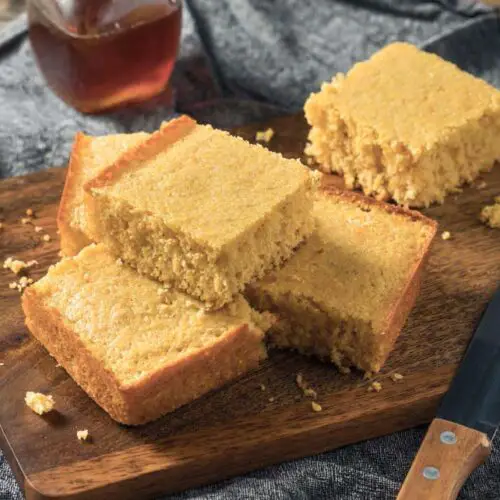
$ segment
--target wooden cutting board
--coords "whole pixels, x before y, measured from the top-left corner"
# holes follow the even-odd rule
[[[7,286],[15,277],[9,270],[0,269],[0,443],[29,499],[62,498],[80,499],[145,498],[215,481],[281,461],[313,454],[414,426],[430,420],[455,371],[482,311],[500,280],[500,231],[487,228],[478,221],[479,210],[500,192],[500,168],[484,176],[486,188],[467,187],[461,194],[448,197],[445,205],[433,207],[424,212],[440,222],[440,231],[451,231],[452,238],[445,242],[438,236],[435,242],[418,302],[388,362],[377,379],[382,383],[382,392],[367,392],[369,384],[359,373],[342,375],[332,366],[285,352],[274,352],[260,370],[153,423],[139,428],[128,428],[115,423],[78,387],[37,342],[32,339],[24,325],[18,292]],[[30,273],[35,280],[44,274],[48,266],[59,259],[55,217],[65,175],[65,169],[50,169],[40,173],[0,182],[0,213],[5,227],[0,234],[0,261],[11,255],[26,261],[36,259],[40,264]],[[236,130],[250,140],[257,130],[271,125],[277,133],[268,146],[290,157],[301,157],[306,135],[306,127],[300,115]],[[41,418],[26,407],[22,398],[28,389],[52,394],[56,402],[56,411]],[[294,382],[298,371],[317,390],[323,411],[315,413]],[[53,240],[42,243],[33,226],[19,223],[28,207],[36,212],[35,224],[43,227]],[[88,428],[93,442],[84,444],[77,441],[76,432]],[[389,376],[397,371],[405,378],[396,384]]]

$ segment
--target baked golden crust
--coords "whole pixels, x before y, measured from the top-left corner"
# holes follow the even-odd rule
[[[66,370],[70,375],[114,420],[127,425],[139,425],[155,419],[185,404],[258,366],[259,362],[266,357],[262,342],[262,333],[258,328],[245,325],[224,334],[217,343],[166,365],[133,383],[121,384],[110,370],[106,369],[102,363],[90,353],[76,333],[66,326],[59,311],[46,305],[34,289],[27,289],[22,298],[22,305],[26,318],[26,325],[32,333],[46,348]]]
[[[141,132],[129,134],[119,134],[94,137],[77,132],[72,149],[65,183],[58,212],[57,219],[58,228],[60,232],[61,250],[63,256],[74,256],[83,248],[91,243],[90,233],[84,208],[84,195],[83,184],[114,162],[127,151],[136,147],[148,137],[147,133]]]
[[[120,176],[127,172],[141,167],[142,162],[188,135],[197,125],[196,121],[186,115],[180,117],[163,123],[160,128],[161,133],[153,134],[145,141],[141,144],[125,153],[118,161],[106,168],[98,175],[93,179],[87,182],[84,186],[85,191],[90,192],[92,188],[96,188],[111,184],[117,180]]]
[[[60,239],[61,251],[64,256],[72,256],[77,254],[81,248],[91,243],[91,240],[80,230],[71,225],[71,203],[75,196],[77,189],[80,189],[83,165],[82,158],[89,145],[91,138],[79,131],[75,137],[71,153],[65,182],[57,215],[57,224],[60,234]]]

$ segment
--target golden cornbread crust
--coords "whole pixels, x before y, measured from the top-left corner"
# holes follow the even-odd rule
[[[183,116],[165,124],[146,141],[123,155],[119,160],[85,185],[86,203],[93,239],[103,243],[114,253],[142,274],[163,282],[202,301],[207,309],[216,310],[229,303],[245,284],[264,275],[266,271],[278,265],[291,255],[294,248],[314,230],[310,209],[312,204],[311,191],[313,180],[306,168],[297,161],[291,160],[207,126],[199,125],[189,117]],[[239,194],[248,190],[235,182],[241,179],[255,191],[258,184],[263,203],[259,204],[254,196]],[[264,161],[268,162],[272,171],[264,170]],[[238,155],[242,163],[235,162],[232,155]],[[161,194],[157,185],[163,182]]]
[[[286,263],[281,271],[273,272],[261,281],[248,287],[246,295],[251,305],[260,310],[268,310],[279,318],[269,333],[270,342],[277,347],[295,349],[302,353],[331,360],[341,368],[351,365],[365,371],[378,372],[386,361],[419,293],[422,272],[429,250],[430,245],[437,231],[437,224],[418,212],[387,204],[352,192],[348,192],[329,187],[323,188],[319,196],[339,207],[344,204],[366,211],[370,210],[402,217],[405,221],[416,224],[416,231],[422,232],[418,244],[418,249],[414,254],[410,252],[411,258],[388,297],[391,302],[382,301],[379,306],[383,310],[367,312],[364,317],[354,302],[345,309],[339,309],[341,302],[335,298],[336,287],[329,291],[328,283],[323,284],[326,291],[335,297],[328,306],[314,290],[303,286],[303,282],[313,279],[311,271],[306,270],[304,260],[308,254],[306,245],[313,245],[310,249],[318,254],[317,261],[321,262],[325,241],[320,245],[313,234],[296,256]],[[362,281],[352,285],[359,293],[359,301],[367,300],[362,287],[372,286],[367,277],[360,277]],[[331,256],[346,259],[352,258],[342,254],[349,248],[343,249],[340,241]],[[321,267],[319,272],[330,278],[335,279],[334,271]],[[315,258],[310,256],[306,258],[313,267]],[[380,318],[373,318],[371,314],[378,314]],[[379,238],[389,237],[382,233]],[[370,253],[369,245],[364,251]],[[346,295],[350,292],[343,288]],[[343,217],[338,208],[339,217]],[[300,258],[294,263],[296,257]]]
[[[88,136],[79,131],[75,136],[71,153],[64,187],[57,215],[57,224],[60,234],[61,252],[63,256],[74,256],[83,248],[92,242],[86,226],[85,215],[83,211],[83,186],[88,176],[92,174],[96,168],[96,161],[94,157],[98,156],[98,167],[104,169],[112,159],[119,157],[128,148],[134,147],[149,136],[145,133],[123,134],[96,137]],[[93,148],[98,149],[97,155]]]
[[[155,419],[242,375],[258,366],[259,362],[266,357],[262,344],[262,331],[244,325],[225,334],[216,345],[198,351],[177,361],[168,364],[133,383],[121,384],[110,370],[106,369],[102,363],[90,353],[76,333],[67,327],[59,311],[44,304],[42,299],[33,288],[26,290],[22,298],[22,305],[26,318],[27,327],[57,361],[70,375],[114,420],[127,425],[139,425]]]
[[[72,256],[77,254],[82,248],[91,243],[91,239],[79,229],[72,226],[71,221],[71,203],[75,196],[77,189],[81,189],[81,184],[83,157],[91,139],[83,133],[78,132],[75,137],[69,163],[65,182],[57,215],[57,224],[60,234],[60,243],[62,255],[67,256]]]
[[[340,74],[329,83],[324,83],[319,93],[311,94],[304,107],[306,118],[311,127],[306,153],[313,157],[323,171],[343,174],[347,189],[361,187],[365,194],[384,200],[392,198],[399,204],[416,207],[428,206],[435,202],[442,203],[446,194],[456,191],[460,185],[474,180],[480,172],[489,171],[500,156],[500,91],[433,54],[424,52],[407,43],[393,43],[378,52],[367,61],[356,64],[346,75]]]

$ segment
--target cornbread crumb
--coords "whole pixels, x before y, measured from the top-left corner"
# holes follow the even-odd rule
[[[1,362],[0,361],[0,366],[4,366],[5,363]]]
[[[339,372],[343,374],[347,374],[351,373],[351,369],[347,366],[343,365],[339,365],[338,368]]]
[[[39,226],[35,226],[34,228],[35,232],[39,233],[39,232],[43,231],[43,227]]]
[[[485,206],[482,210],[480,214],[480,220],[487,225],[492,228],[500,228],[500,196],[496,196],[494,200],[496,202],[492,205]]]
[[[390,375],[391,380],[394,382],[396,382],[402,380],[404,378],[402,374],[398,373],[394,373]]]
[[[316,402],[314,401],[312,401],[311,404],[312,410],[315,412],[321,412],[322,410],[322,406]]]
[[[305,397],[310,397],[316,400],[317,396],[317,392],[309,386],[305,380],[304,379],[302,373],[298,373],[296,377],[296,382],[297,386],[301,389]]]
[[[32,223],[32,219],[28,217],[24,217],[22,218],[21,219],[21,223],[24,225]]]
[[[54,401],[52,396],[30,391],[28,391],[25,396],[25,402],[28,407],[33,411],[39,415],[42,415],[49,412],[53,410],[54,406]]]
[[[269,143],[272,138],[274,135],[274,130],[271,128],[266,129],[268,130],[262,131],[258,131],[256,132],[256,136],[255,138],[257,142],[260,142]]]
[[[42,240],[46,242],[48,242],[52,239],[51,238],[49,234],[46,234],[42,236]]]
[[[482,189],[486,188],[487,184],[484,180],[482,180],[475,185],[475,186],[478,190],[482,190]]]
[[[37,260],[33,260],[26,262],[19,260],[13,259],[12,257],[8,257],[4,262],[3,267],[5,269],[10,269],[13,273],[18,274],[22,271],[33,266],[38,264]]]
[[[275,401],[275,398],[273,397],[271,397],[267,400],[272,403],[273,402]]]
[[[371,392],[380,392],[382,389],[382,385],[380,382],[376,381],[373,381],[368,388],[368,391]]]
[[[373,373],[370,371],[366,371],[363,376],[363,380],[369,380],[373,378]]]
[[[81,441],[85,441],[88,439],[89,433],[88,429],[83,429],[85,430],[78,430],[77,433],[77,439]]]
[[[29,217],[33,217],[34,215],[34,211],[30,208],[29,207],[26,211],[26,215]]]
[[[12,289],[16,289],[20,292],[21,292],[27,287],[31,284],[33,283],[33,279],[22,276],[19,280],[18,282],[13,282],[9,283],[9,288]]]
[[[451,233],[448,231],[444,231],[441,236],[442,240],[449,240],[451,237]]]
[[[264,384],[260,384],[259,386],[261,391],[265,392],[264,391],[266,390],[266,386]]]

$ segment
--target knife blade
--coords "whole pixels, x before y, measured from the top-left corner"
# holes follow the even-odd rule
[[[500,423],[500,287],[494,294],[481,319],[452,382],[439,407],[435,418],[430,426],[396,500],[442,500],[455,499],[462,485],[473,470],[486,459],[490,452],[492,439]]]

